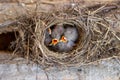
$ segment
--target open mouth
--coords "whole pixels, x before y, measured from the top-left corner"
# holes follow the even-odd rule
[[[52,43],[51,41],[50,45],[54,45],[55,46],[59,41],[56,39],[52,39]]]

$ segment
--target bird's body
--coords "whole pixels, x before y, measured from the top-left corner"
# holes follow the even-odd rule
[[[74,27],[69,27],[69,25],[66,29],[65,27],[64,34],[61,38],[59,43],[58,44],[58,51],[62,52],[66,52],[70,51],[74,48],[75,44],[75,40],[76,41],[78,37],[78,33],[76,28]]]
[[[67,39],[69,41],[76,41],[78,37],[78,33],[76,28],[74,27],[67,27],[64,33],[64,35]]]
[[[49,30],[48,28],[45,32],[45,37],[44,42],[46,46],[49,46],[50,42],[51,44],[52,38],[49,32]]]
[[[57,24],[59,25],[56,25],[52,31],[51,37],[52,36],[54,38],[59,40],[64,32],[64,28],[62,24]]]
[[[74,42],[70,41],[69,41],[65,43],[63,42],[59,42],[57,46],[58,47],[58,51],[61,52],[67,52],[71,50],[72,50],[75,45]]]

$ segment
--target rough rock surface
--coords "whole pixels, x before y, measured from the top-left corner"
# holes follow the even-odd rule
[[[20,58],[11,59],[10,56],[5,57],[3,57],[7,55],[5,54],[0,54],[0,80],[120,80],[120,63],[119,58],[115,57],[116,58],[110,58],[105,60],[101,60],[96,62],[81,66],[77,67],[71,67],[67,68],[59,67],[52,67],[45,70],[40,66],[31,62],[28,64],[27,60]]]

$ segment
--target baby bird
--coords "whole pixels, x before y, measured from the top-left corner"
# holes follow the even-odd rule
[[[53,38],[51,43],[50,44],[50,45],[54,45],[55,46],[59,41],[59,40],[63,34],[64,33],[64,29],[63,24],[58,24],[55,26],[54,27],[51,31],[51,37]]]
[[[60,40],[60,41],[57,46],[58,46],[58,51],[61,52],[66,52],[70,51],[74,48],[75,44],[75,40],[76,41],[78,37],[78,33],[76,28],[72,27],[66,27],[64,34],[64,36],[63,34]]]
[[[51,33],[52,38],[58,39],[59,40],[63,34],[64,33],[64,29],[63,24],[57,24],[54,28]]]
[[[71,50],[72,50],[75,45],[74,42],[70,41],[69,41],[65,43],[64,42],[60,42],[57,44],[58,48],[58,51],[61,52],[67,52]]]
[[[45,38],[44,42],[46,46],[56,45],[58,42],[58,40],[54,38],[55,39],[52,39],[51,34],[52,32],[50,28],[48,28],[45,33]]]
[[[69,41],[73,41],[73,42],[77,40],[78,36],[78,32],[76,28],[74,27],[67,27],[64,33],[64,35],[67,39]]]
[[[45,37],[44,44],[47,46],[49,46],[50,42],[51,44],[52,39],[49,27],[45,32]]]

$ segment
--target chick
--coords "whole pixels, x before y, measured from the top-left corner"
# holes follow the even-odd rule
[[[73,41],[69,41],[65,43],[63,42],[59,42],[57,45],[59,53],[60,52],[67,52],[72,50],[75,45]]]
[[[56,24],[58,25],[54,26],[54,28],[51,33],[52,38],[54,38],[59,40],[63,34],[64,33],[64,29],[63,24]]]
[[[78,33],[76,28],[72,27],[66,27],[64,34],[63,36],[62,34],[62,36],[59,43],[58,44],[58,51],[61,52],[66,52],[70,51],[74,48],[75,44],[75,40],[76,41],[78,37]]]
[[[49,45],[52,41],[51,32],[50,34],[50,29],[48,28],[45,32],[45,38],[44,43],[46,46],[50,46]]]
[[[78,32],[76,28],[74,27],[67,27],[64,33],[64,35],[67,39],[69,41],[73,41],[73,42],[77,40],[78,36]]]
[[[64,28],[62,24],[58,24],[55,26],[54,27],[51,31],[51,37],[53,38],[51,44],[50,42],[50,46],[53,45],[54,47],[57,43],[58,45],[59,40],[63,34],[64,32]]]

